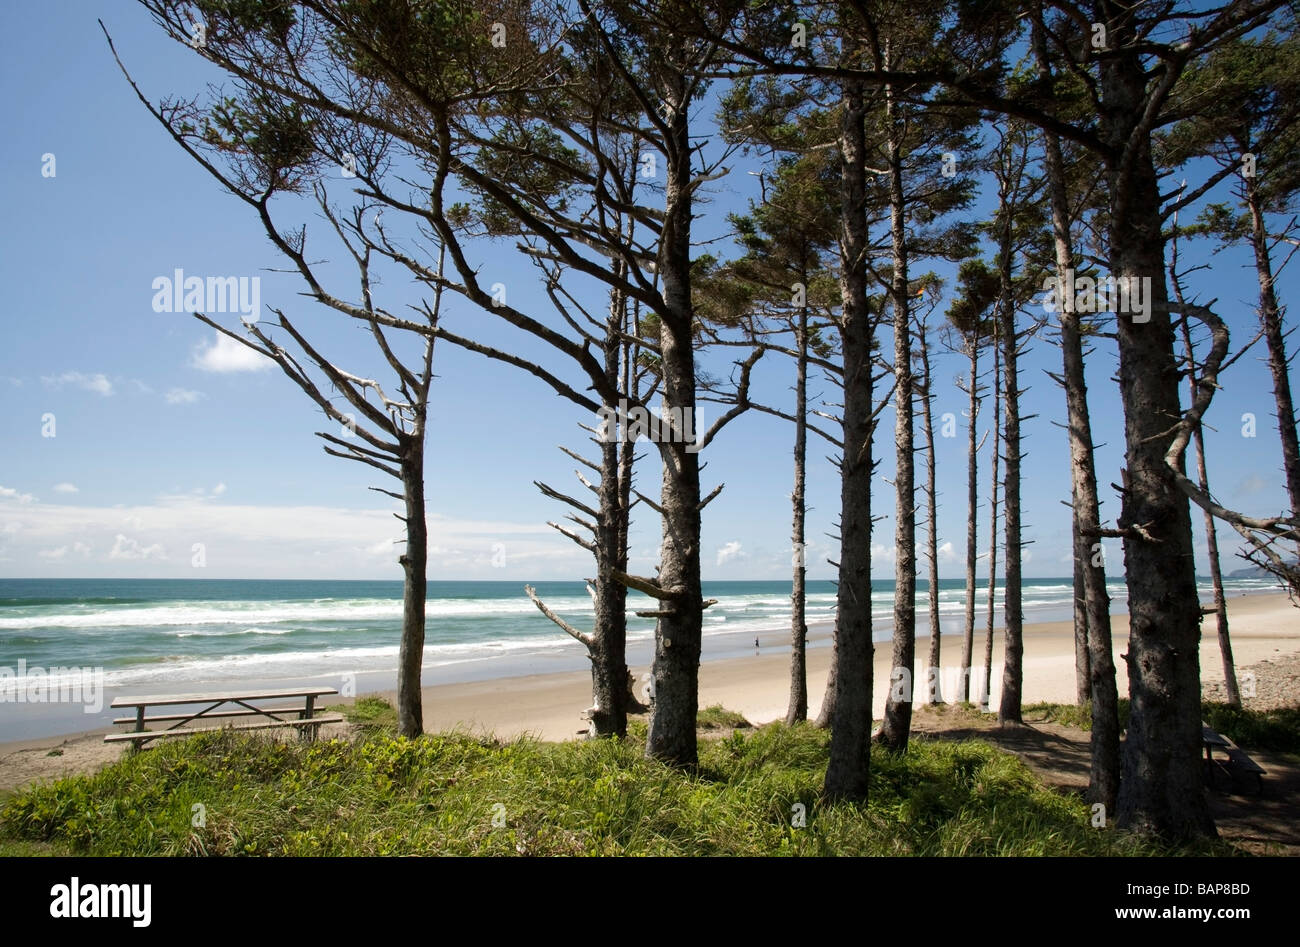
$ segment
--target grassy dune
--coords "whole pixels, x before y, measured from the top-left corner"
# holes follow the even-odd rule
[[[1110,829],[1093,828],[1084,801],[1046,788],[1018,759],[985,743],[915,740],[905,756],[873,752],[871,802],[865,806],[820,801],[829,734],[805,725],[734,729],[729,736],[702,741],[700,771],[687,775],[642,757],[644,724],[635,725],[628,742],[500,743],[460,733],[433,734],[414,741],[393,736],[384,707],[368,702],[357,713],[370,724],[356,738],[298,745],[245,734],[213,733],[161,745],[91,774],[20,792],[0,809],[0,853],[341,855],[453,854],[476,855],[1132,855],[1229,852],[1224,844],[1171,852]],[[736,716],[712,707],[704,715],[710,723],[736,726]]]

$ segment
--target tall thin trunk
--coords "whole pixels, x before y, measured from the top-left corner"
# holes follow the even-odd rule
[[[625,736],[630,695],[626,662],[626,587],[614,578],[615,571],[626,571],[625,552],[620,542],[626,531],[627,508],[623,505],[620,472],[621,434],[626,426],[618,425],[620,437],[606,437],[600,444],[600,482],[598,488],[598,514],[594,538],[597,569],[594,585],[594,621],[593,646],[590,653],[594,700],[591,718],[595,736]],[[613,387],[619,385],[621,372],[620,363],[625,347],[621,337],[625,321],[626,298],[619,289],[611,291],[604,351],[605,374]],[[621,262],[615,265],[620,271],[625,267]]]
[[[1073,545],[1079,588],[1076,592],[1076,644],[1082,637],[1087,649],[1081,657],[1076,653],[1076,668],[1087,667],[1087,690],[1081,698],[1091,700],[1090,780],[1089,801],[1105,805],[1107,813],[1115,810],[1120,778],[1118,699],[1104,561],[1100,553],[1100,509],[1087,392],[1081,327],[1072,292],[1058,294],[1063,364],[1062,380],[1066,395],[1071,465],[1071,490],[1074,513]],[[1045,160],[1059,288],[1074,266],[1065,165],[1058,136],[1044,131]],[[1042,68],[1049,68],[1045,37],[1035,28],[1034,43]]]
[[[1125,417],[1126,473],[1119,527],[1123,529],[1130,623],[1128,662],[1131,713],[1123,753],[1123,770],[1117,806],[1119,826],[1172,840],[1216,834],[1203,786],[1199,656],[1200,608],[1196,590],[1189,501],[1179,490],[1164,458],[1180,414],[1179,379],[1165,278],[1160,191],[1147,133],[1139,128],[1148,103],[1148,77],[1123,20],[1107,24],[1116,52],[1100,63],[1101,133],[1107,147],[1110,267],[1114,277],[1133,287],[1149,286],[1147,312],[1117,316],[1120,391]]]
[[[1217,529],[1213,515],[1206,512],[1207,551],[1210,565],[1218,639],[1225,678],[1225,685],[1229,705],[1240,709],[1242,705],[1232,650],[1217,539]],[[1193,432],[1196,454],[1199,486],[1209,496],[1202,426],[1198,423]]]
[[[1207,510],[1204,515],[1208,554],[1212,583],[1218,639],[1223,665],[1228,702],[1232,707],[1241,707],[1241,700],[1232,651],[1217,540],[1217,529],[1214,516]],[[1190,399],[1194,400],[1196,395],[1197,369],[1189,319],[1185,317],[1180,320],[1182,338],[1186,361]],[[1202,425],[1198,422],[1192,431],[1197,467],[1198,485],[1205,495],[1210,495]],[[1169,270],[1175,298],[1180,307],[1185,303],[1177,270],[1178,250],[1175,242]]]
[[[701,521],[698,455],[691,444],[674,442],[658,444],[662,460],[662,538],[658,584],[668,595],[658,606],[653,673],[655,700],[647,738],[646,756],[688,768],[697,764],[698,673],[702,640]],[[693,417],[697,403],[690,273],[691,263],[690,227],[692,218],[691,163],[693,153],[688,120],[689,99],[686,76],[674,76],[665,92],[667,158],[665,215],[655,270],[662,280],[664,308],[660,321],[660,335],[663,407],[668,417]]]
[[[1288,493],[1293,514],[1300,514],[1300,444],[1297,439],[1296,419],[1290,386],[1286,348],[1280,306],[1277,299],[1264,217],[1254,179],[1248,177],[1245,182],[1246,201],[1251,221],[1251,239],[1260,290],[1260,314],[1269,355],[1268,363],[1274,386],[1275,405]]]
[[[936,462],[935,441],[932,422],[932,376],[925,330],[918,330],[917,344],[923,373],[924,395],[921,400],[923,433],[927,456],[927,462],[925,491],[928,510],[928,530],[927,541],[930,641],[927,674],[927,693],[930,703],[942,703],[943,699],[940,679],[941,639],[938,568]]]
[[[792,640],[790,693],[786,721],[790,725],[806,719],[808,696],[807,690],[806,647],[807,630],[805,613],[806,591],[806,569],[804,551],[806,506],[805,501],[805,473],[807,417],[808,313],[805,306],[800,312],[797,328],[796,395],[795,416],[794,483],[792,494],[793,517],[792,524],[793,572],[791,600],[791,630]]]
[[[978,360],[979,348],[978,325],[973,330],[969,342],[970,375],[968,446],[968,504],[966,562],[965,623],[961,662],[963,701],[970,702],[970,681],[972,666],[975,618],[977,543],[977,514],[978,494],[977,471],[977,423],[979,407],[978,388]]]
[[[897,384],[895,396],[896,503],[895,510],[895,538],[896,556],[893,643],[890,691],[878,742],[899,753],[907,749],[913,705],[915,652],[915,593],[916,587],[913,381],[911,366],[910,312],[903,178],[902,128],[892,87],[885,85],[886,120],[889,131],[888,150],[892,260],[891,300],[894,313],[894,371]]]
[[[1006,450],[1004,492],[1005,536],[1004,662],[999,715],[999,725],[1021,724],[1021,698],[1023,675],[1022,555],[1020,511],[1020,434],[1018,368],[1018,335],[1016,327],[1016,306],[1011,283],[1011,231],[1010,208],[1007,208],[1000,265],[1002,288],[1000,308],[1003,342],[1005,416],[1003,442]]]
[[[1077,509],[1072,513],[1073,563],[1074,630],[1076,682],[1076,704],[1081,707],[1091,700],[1090,658],[1088,651],[1088,624],[1086,604],[1086,583],[1084,571],[1085,554],[1078,540],[1082,537]],[[1077,505],[1077,499],[1073,498],[1073,505]]]
[[[597,569],[594,585],[594,631],[590,653],[594,703],[591,718],[595,735],[624,737],[626,731],[628,694],[626,656],[626,588],[613,578],[612,571],[617,568],[619,524],[618,439],[610,438],[601,448],[598,518],[596,523],[595,542]]]
[[[629,561],[630,516],[636,457],[636,443],[626,437],[626,428],[620,425],[618,476],[617,474],[619,514],[615,542],[615,558],[619,571],[627,572]],[[619,390],[628,392],[632,396],[640,397],[635,380],[638,349],[636,345],[624,345],[621,350],[621,381]],[[626,336],[635,336],[639,321],[640,303],[634,300],[629,312],[625,302],[623,331]],[[627,681],[628,695],[625,702],[628,712],[642,712],[648,709],[633,690],[634,683],[629,673]],[[623,615],[624,639],[626,642],[626,611],[627,589],[620,584],[615,605]]]
[[[832,635],[832,642],[830,662],[824,694],[817,716],[814,721],[814,727],[825,729],[831,726],[838,682],[839,650],[838,652],[839,624],[838,617]]]
[[[841,334],[844,369],[843,451],[841,466],[840,560],[833,664],[829,686],[831,738],[824,790],[828,798],[865,800],[869,788],[873,655],[871,601],[871,510],[873,409],[872,356],[873,327],[867,301],[864,259],[869,245],[865,215],[865,112],[862,83],[847,80],[843,85],[840,137],[841,181],[840,283],[842,306]]]
[[[401,461],[406,537],[406,553],[398,559],[404,570],[403,625],[399,648],[397,689],[398,731],[403,737],[414,738],[423,734],[421,675],[425,635],[425,608],[427,592],[427,533],[423,471],[423,434],[416,436],[403,436],[401,443]]]
[[[994,375],[993,401],[994,415],[991,431],[993,436],[991,459],[991,500],[989,557],[988,608],[981,699],[981,705],[986,712],[990,707],[994,624],[996,609],[996,594],[998,535],[999,474],[1001,431],[1001,399],[999,395],[1002,383],[1001,368],[1001,356],[998,343],[999,330],[995,320],[993,341]]]

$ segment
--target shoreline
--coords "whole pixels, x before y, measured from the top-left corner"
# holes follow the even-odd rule
[[[428,685],[422,689],[426,732],[459,729],[507,740],[524,735],[547,741],[574,739],[586,731],[580,713],[591,704],[589,671],[575,670]],[[720,704],[758,726],[785,717],[789,688],[789,644],[785,636],[769,634],[755,654],[703,658],[700,666],[699,707]],[[95,768],[121,755],[122,744],[105,744],[101,738],[120,729],[105,727],[0,742],[0,789]],[[1229,598],[1229,621],[1236,664],[1239,669],[1279,655],[1300,652],[1300,615],[1283,592],[1259,592]],[[1075,694],[1073,622],[1059,621],[1025,624],[1023,703],[1046,701],[1074,704]],[[807,661],[809,719],[815,718],[821,703],[830,661],[829,623],[810,628]],[[950,702],[960,681],[961,635],[943,634],[941,641],[941,696]],[[1208,615],[1202,629],[1201,674],[1203,686],[1224,680],[1213,617]],[[889,688],[891,649],[877,645],[875,657],[873,716],[881,717]],[[1128,689],[1126,669],[1121,656],[1127,645],[1127,615],[1111,616],[1119,694],[1124,697]],[[926,702],[926,671],[930,634],[916,638],[915,692],[918,704]],[[994,631],[992,705],[996,705],[1000,689],[1003,633]],[[974,654],[981,669],[985,632],[976,628]],[[394,689],[360,690],[358,695],[396,698]],[[641,663],[630,668],[639,686],[649,668]],[[350,704],[354,698],[326,699],[324,705]]]
[[[425,727],[433,731],[459,726],[505,738],[531,733],[547,741],[570,739],[586,726],[576,713],[590,704],[590,674],[581,671],[423,687]],[[789,643],[762,646],[757,654],[700,661],[699,708],[719,703],[758,726],[785,717],[789,687]],[[1291,605],[1285,593],[1252,593],[1229,600],[1229,621],[1236,667],[1240,668],[1283,653],[1300,653],[1300,612]],[[1022,702],[1075,703],[1074,636],[1072,621],[1025,624]],[[832,649],[824,646],[807,649],[808,717],[814,719],[821,705]],[[962,636],[945,634],[941,638],[941,697],[951,702],[953,687],[959,685]],[[1203,628],[1201,648],[1202,684],[1223,683],[1224,674],[1212,617],[1208,635]],[[890,677],[891,649],[877,642],[874,661],[873,717],[883,715]],[[1122,698],[1128,691],[1126,667],[1120,656],[1127,647],[1127,614],[1112,615],[1112,632],[1118,690]],[[924,702],[930,634],[917,634],[914,677],[917,704]],[[994,630],[992,705],[999,699],[1003,644],[1003,629]],[[981,667],[984,630],[976,628],[974,655]],[[635,667],[632,674],[639,682],[647,668]],[[396,691],[384,690],[379,695],[394,701]],[[508,707],[492,702],[500,696],[508,697]]]

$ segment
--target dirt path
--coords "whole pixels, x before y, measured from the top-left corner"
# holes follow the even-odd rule
[[[999,729],[995,715],[984,715],[954,707],[943,708],[917,707],[912,719],[913,732],[934,739],[983,739],[1019,756],[1049,786],[1082,795],[1087,789],[1090,765],[1090,735],[1087,731],[1043,721],[1027,714],[1025,727]],[[1253,785],[1229,786],[1221,775],[1207,795],[1220,836],[1254,855],[1300,855],[1300,763],[1286,756],[1252,749],[1249,754],[1267,771],[1260,796]]]

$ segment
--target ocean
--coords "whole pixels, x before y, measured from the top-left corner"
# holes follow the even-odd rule
[[[53,732],[54,722],[82,730],[104,724],[107,712],[75,718],[70,708],[16,702],[14,685],[5,690],[6,672],[42,668],[51,691],[65,676],[101,670],[105,693],[175,693],[243,686],[336,685],[349,681],[361,692],[394,687],[401,614],[401,581],[49,579],[0,579],[0,741]],[[430,581],[428,591],[424,683],[436,684],[586,668],[585,649],[542,616],[523,593],[523,581]],[[705,596],[719,601],[705,612],[704,659],[751,653],[756,637],[764,650],[788,647],[790,582],[786,581],[705,582]],[[1065,620],[1072,616],[1070,579],[1027,579],[1023,587],[1026,622]],[[579,628],[590,627],[591,602],[583,582],[535,582],[538,593],[553,610]],[[809,626],[825,626],[810,635],[810,647],[825,646],[834,616],[835,588],[831,581],[808,582],[807,615]],[[940,581],[940,609],[944,633],[959,633],[964,622],[964,581]],[[647,665],[652,658],[653,620],[629,616],[629,666]],[[893,580],[874,580],[871,587],[878,641],[891,638]],[[1229,595],[1274,588],[1266,579],[1236,579],[1225,582]],[[928,628],[926,582],[918,582],[918,631]],[[1111,581],[1112,611],[1124,608],[1124,584]],[[653,608],[650,598],[631,592],[628,610]],[[977,628],[983,628],[987,587],[978,589]]]

